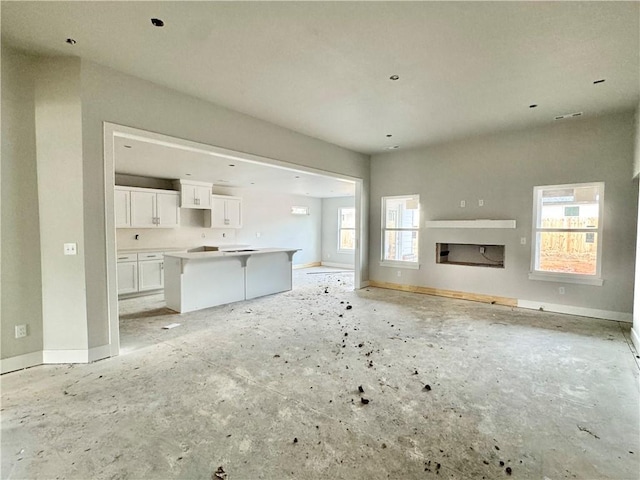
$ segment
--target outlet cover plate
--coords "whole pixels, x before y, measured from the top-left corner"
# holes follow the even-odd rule
[[[15,338],[22,338],[27,336],[27,325],[25,324],[23,325],[16,325],[15,328]]]

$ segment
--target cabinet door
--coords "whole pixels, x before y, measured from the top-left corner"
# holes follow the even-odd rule
[[[197,189],[198,206],[203,209],[207,209],[211,208],[211,189],[207,187],[203,186],[199,186]]]
[[[157,227],[172,228],[179,227],[180,212],[179,203],[179,195],[171,193],[163,194],[165,193],[157,193],[156,206]]]
[[[218,197],[211,197],[211,210],[210,215],[206,218],[211,221],[206,221],[206,226],[213,228],[229,228],[225,221],[225,204],[226,200],[222,198]]]
[[[126,262],[121,262],[117,263],[117,278],[118,294],[134,293],[138,291],[138,261],[128,261]]]
[[[156,260],[152,260],[140,261],[138,264],[138,279],[139,283],[138,290],[143,291],[158,289],[163,288],[164,282],[163,274],[164,270],[163,266],[164,262],[161,258]]]
[[[182,184],[180,188],[181,190],[181,204],[180,204],[182,208],[198,208],[198,205],[196,203],[196,194],[197,186],[193,185],[186,184]]]
[[[242,200],[239,198],[226,199],[226,220],[227,228],[242,228]]]
[[[115,217],[116,221],[116,228],[123,228],[131,226],[130,207],[130,198],[131,191],[129,190],[116,188],[114,191]]]
[[[135,191],[135,190],[131,192],[131,224],[133,227],[148,228],[155,227],[156,210],[155,206],[156,200],[156,192],[149,192]]]

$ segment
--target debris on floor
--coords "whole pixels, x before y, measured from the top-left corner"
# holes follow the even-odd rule
[[[212,477],[212,480],[226,480],[227,478],[227,474],[224,470],[222,466],[220,466],[214,473]]]
[[[585,432],[593,436],[594,438],[599,439],[601,438],[586,427],[579,425],[577,425],[578,429],[583,432]]]
[[[168,325],[162,327],[162,329],[172,329],[181,325],[180,323],[172,323]]]
[[[431,386],[428,384],[426,384],[424,388],[424,390],[429,391],[431,391]]]
[[[364,390],[362,386],[360,386],[359,385],[358,390],[360,393],[364,393]]]
[[[361,403],[366,405],[367,404],[371,401],[367,399],[362,397],[361,399]]]

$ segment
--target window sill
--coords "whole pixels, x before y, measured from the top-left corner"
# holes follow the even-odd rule
[[[386,267],[399,268],[414,269],[416,270],[420,268],[420,267],[419,263],[415,262],[390,261],[381,261],[380,266]]]
[[[355,250],[353,249],[338,249],[337,252],[339,254],[354,254]]]
[[[549,281],[564,283],[581,284],[585,285],[602,286],[604,282],[602,278],[573,275],[552,273],[530,272],[528,277],[530,280]]]

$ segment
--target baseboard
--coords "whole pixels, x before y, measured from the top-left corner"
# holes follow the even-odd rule
[[[0,360],[0,374],[4,374],[10,372],[43,364],[43,352],[40,351],[30,353],[7,358]]]
[[[368,280],[366,281],[361,281],[360,288],[365,288],[370,286],[370,282]]]
[[[321,262],[321,266],[325,266],[330,267],[347,269],[352,270],[354,269],[354,265],[352,264],[333,263],[331,262]]]
[[[317,261],[319,262],[312,262],[310,263],[293,265],[292,269],[300,269],[305,268],[318,267],[322,265],[321,262]]]
[[[109,344],[101,346],[91,348],[89,349],[88,358],[89,362],[97,361],[111,356],[111,346]]]
[[[575,306],[525,300],[518,300],[518,307],[523,308],[558,313],[587,317],[604,319],[628,323],[632,323],[633,319],[631,313],[620,312],[596,309]]]
[[[380,282],[371,280],[368,286],[423,294],[466,300],[510,306],[517,306],[517,299],[490,295],[472,293],[434,288],[411,285],[407,285],[384,282]]]
[[[640,336],[639,336],[637,331],[632,327],[631,332],[631,336],[632,342],[635,347],[637,353],[640,354]]]
[[[55,364],[78,363],[89,363],[88,350],[84,349],[80,350],[43,350],[43,364]]]

